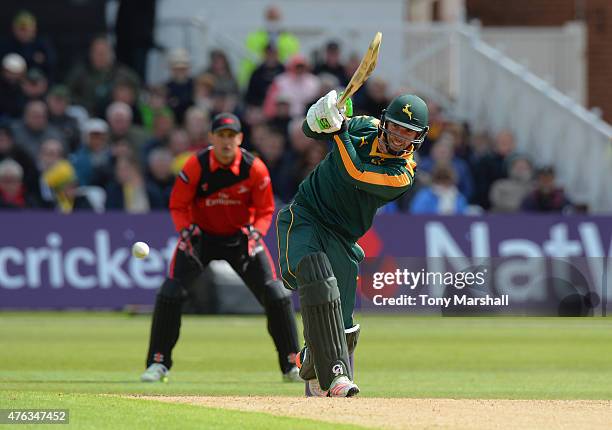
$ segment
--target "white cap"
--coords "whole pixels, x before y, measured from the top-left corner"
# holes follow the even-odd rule
[[[176,48],[171,51],[168,57],[168,61],[171,67],[178,66],[183,66],[188,67],[190,64],[190,58],[189,54],[186,49],[180,48]]]
[[[108,133],[108,124],[104,120],[97,118],[93,118],[86,121],[85,130],[87,134],[92,133]]]
[[[26,63],[24,59],[21,55],[15,53],[11,53],[4,56],[2,60],[2,67],[12,73],[16,74],[20,74],[26,72]]]

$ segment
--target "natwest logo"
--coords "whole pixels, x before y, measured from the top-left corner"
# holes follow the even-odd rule
[[[493,256],[505,257],[510,256],[567,258],[574,257],[603,257],[612,255],[612,241],[608,244],[607,251],[598,225],[593,222],[583,222],[578,224],[576,238],[570,238],[569,229],[567,223],[558,223],[551,226],[545,238],[539,241],[533,240],[531,236],[541,236],[543,232],[538,231],[526,238],[510,238],[496,241],[496,248],[492,248],[494,243],[490,238],[490,227],[485,221],[472,222],[466,235],[460,238],[454,238],[444,224],[438,221],[430,221],[425,224],[425,233],[426,253],[427,257],[452,257],[459,258],[466,257],[467,252],[463,251],[458,242],[462,239],[466,239],[470,244],[471,256],[477,258],[485,258]],[[500,231],[496,231],[496,235],[500,236]]]
[[[485,284],[490,288],[493,284],[498,294],[510,294],[513,303],[520,302],[542,302],[553,292],[564,297],[563,288],[582,288],[582,292],[594,291],[606,294],[602,286],[605,273],[612,273],[612,243],[610,237],[604,238],[598,224],[591,221],[575,223],[558,222],[543,228],[536,229],[527,227],[529,233],[520,237],[500,239],[506,233],[498,228],[491,234],[491,227],[487,222],[479,221],[471,223],[466,231],[462,230],[460,235],[453,236],[447,227],[440,221],[430,221],[425,223],[426,266],[427,271],[441,273],[449,270],[462,271],[467,269],[474,270],[487,270],[490,277]],[[552,283],[551,279],[559,280]]]

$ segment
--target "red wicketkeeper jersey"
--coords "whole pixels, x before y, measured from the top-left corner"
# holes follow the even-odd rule
[[[228,166],[221,165],[214,156],[213,149],[209,147],[190,157],[176,179],[170,199],[169,207],[176,230],[179,231],[193,223],[197,224],[204,232],[215,235],[231,235],[236,233],[244,226],[250,224],[265,236],[270,226],[274,210],[274,200],[269,172],[263,162],[245,150],[237,147],[235,160]]]

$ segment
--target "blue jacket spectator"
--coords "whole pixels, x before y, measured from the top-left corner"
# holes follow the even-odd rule
[[[70,160],[75,169],[80,185],[86,186],[93,185],[105,187],[107,183],[112,177],[113,173],[112,168],[112,157],[108,142],[108,125],[104,120],[98,119],[89,119],[85,126],[85,140],[84,145],[71,156]]]
[[[462,194],[468,199],[472,196],[474,189],[474,184],[472,175],[468,163],[455,155],[453,137],[451,134],[446,133],[441,135],[439,139],[433,146],[430,153],[430,156],[426,157],[419,161],[418,166],[419,173],[427,172],[431,174],[433,169],[436,164],[450,164],[457,175],[457,187]]]
[[[465,214],[468,208],[468,204],[466,199],[458,190],[455,185],[455,175],[451,166],[442,164],[435,167],[432,173],[432,185],[422,188],[415,196],[411,203],[410,212],[414,214],[429,214],[444,215]]]

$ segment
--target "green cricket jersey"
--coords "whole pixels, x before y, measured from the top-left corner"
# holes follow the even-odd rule
[[[353,242],[365,234],[372,224],[373,218],[378,208],[404,194],[413,183],[415,163],[411,155],[395,156],[381,153],[378,149],[378,120],[369,116],[360,116],[349,119],[347,130],[336,134],[321,134],[313,132],[304,120],[303,130],[306,135],[314,139],[331,141],[333,149],[301,183],[294,200],[297,204],[305,207],[323,223]]]

